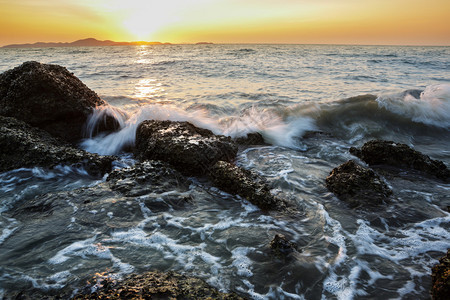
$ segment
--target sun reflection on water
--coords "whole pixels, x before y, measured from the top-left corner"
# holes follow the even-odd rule
[[[146,78],[138,81],[135,86],[135,92],[133,96],[134,98],[141,99],[151,99],[165,95],[165,90],[162,86],[162,83],[158,82],[157,81],[156,79]]]

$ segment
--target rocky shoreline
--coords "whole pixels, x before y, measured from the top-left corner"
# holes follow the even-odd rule
[[[69,165],[83,168],[90,174],[99,178],[107,174],[106,181],[94,187],[83,188],[73,191],[42,195],[26,203],[17,204],[11,213],[16,217],[25,219],[51,215],[57,210],[71,209],[61,199],[76,198],[77,193],[90,194],[94,200],[90,203],[83,203],[88,210],[102,204],[95,201],[99,194],[120,193],[125,199],[151,193],[163,193],[178,189],[183,196],[166,195],[162,200],[147,199],[146,204],[158,210],[176,209],[192,204],[187,176],[203,178],[224,192],[241,196],[267,213],[274,211],[295,213],[295,208],[284,199],[273,194],[269,183],[256,173],[235,164],[239,145],[265,144],[262,136],[257,133],[235,140],[185,122],[147,120],[139,124],[136,136],[136,144],[130,149],[139,162],[135,166],[113,171],[112,164],[116,157],[89,153],[74,146],[83,136],[87,121],[97,107],[108,104],[63,67],[32,62],[27,62],[18,67],[0,74],[0,172],[21,168],[37,167],[52,168],[58,165]],[[442,182],[450,183],[450,172],[443,162],[437,161],[405,145],[389,141],[374,140],[363,145],[361,149],[351,148],[350,153],[357,157],[333,169],[324,182],[328,189],[354,209],[367,209],[395,201],[395,194],[377,172],[382,166],[413,170]],[[74,296],[74,299],[130,299],[150,297],[159,297],[171,299],[242,299],[234,294],[223,294],[210,287],[201,280],[170,272],[152,272],[144,274],[133,274],[119,282],[111,282],[105,277],[99,289]],[[282,235],[276,235],[269,247],[277,257],[301,250]],[[97,132],[118,130],[120,126],[113,116],[105,114],[101,126],[97,126]],[[95,222],[108,222],[107,216],[97,215]],[[27,299],[25,291],[15,295],[14,299]],[[121,215],[121,203],[116,203],[117,215]],[[123,214],[123,222],[127,222],[128,215]],[[46,222],[55,222],[50,216]]]

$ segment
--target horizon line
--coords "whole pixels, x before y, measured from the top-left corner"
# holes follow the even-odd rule
[[[70,42],[44,42],[40,41],[34,42],[17,43],[7,44],[0,44],[0,48],[12,49],[16,47],[11,46],[19,46],[18,48],[26,48],[24,47],[19,47],[27,45],[32,46],[35,44],[68,44],[67,46],[60,46],[61,47],[107,47],[116,46],[114,47],[123,46],[160,46],[183,45],[196,45],[200,44],[213,45],[314,45],[321,46],[319,45],[328,46],[394,46],[417,47],[450,47],[450,43],[444,44],[400,44],[402,43],[397,44],[373,43],[375,44],[363,43],[326,43],[328,42],[319,43],[273,42],[212,42],[208,41],[190,42],[185,42],[177,43],[173,42],[147,41],[143,40],[133,41],[115,41],[107,39],[105,40],[100,40],[96,38],[88,37],[90,38],[83,38]],[[129,43],[156,43],[153,45],[87,45],[85,46],[69,45],[82,40],[95,40],[99,42]],[[28,47],[27,48],[45,48],[47,47]],[[57,46],[49,46],[48,48],[56,48]]]

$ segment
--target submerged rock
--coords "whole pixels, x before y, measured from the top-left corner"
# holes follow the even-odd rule
[[[161,121],[149,120],[141,123],[137,129],[136,140],[135,153],[138,159],[143,160],[161,160],[169,163],[182,172],[186,174],[205,174],[218,160],[230,161],[234,159],[237,153],[237,147],[232,140],[228,137],[213,134],[210,130],[199,128],[187,122]]]
[[[233,293],[222,293],[207,284],[207,283],[200,279],[183,275],[173,272],[159,272],[155,271],[138,275],[134,274],[127,277],[120,281],[116,281],[110,278],[104,278],[99,280],[96,287],[101,286],[95,292],[91,292],[91,287],[86,288],[87,291],[76,295],[71,299],[166,299],[244,299]]]
[[[12,118],[0,116],[0,172],[25,167],[37,167],[35,166],[50,168],[60,164],[76,165],[84,168],[89,173],[97,176],[105,174],[111,170],[111,164],[115,157],[111,156],[102,156],[74,148],[66,144],[51,136],[49,133],[38,128],[34,128],[23,122]]]
[[[276,234],[272,241],[270,242],[269,246],[273,253],[278,257],[288,255],[288,254],[298,250],[298,249],[297,245],[289,241],[284,235],[280,234]]]
[[[223,161],[219,161],[214,166],[209,173],[215,185],[226,192],[239,195],[245,198],[253,204],[264,210],[281,208],[285,207],[285,203],[280,199],[278,199],[271,194],[269,186],[265,179],[264,179],[253,172]]]
[[[449,299],[450,291],[450,248],[447,252],[446,256],[439,259],[439,264],[435,265],[432,269],[432,288],[431,292],[433,300],[442,300]]]
[[[31,61],[0,74],[0,115],[13,117],[45,130],[58,137],[70,142],[75,142],[82,138],[82,131],[87,119],[95,107],[106,104],[95,92],[91,90],[76,77],[65,68],[57,65],[43,64]],[[108,121],[110,125],[115,126],[113,121]]]
[[[377,205],[387,201],[392,192],[389,188],[373,170],[362,167],[356,164],[354,161],[350,160],[336,168],[334,168],[326,179],[326,187],[340,199],[348,203],[351,207],[368,206]]]
[[[432,175],[446,182],[450,182],[450,171],[442,161],[433,160],[428,156],[417,151],[404,144],[396,143],[392,141],[373,140],[366,143],[359,149],[352,147],[350,149],[350,153],[358,157],[370,165],[386,165],[403,168],[408,168],[420,171],[427,174]]]
[[[152,197],[145,197],[145,203],[154,210],[158,204],[163,207],[169,208],[180,207],[187,203],[192,201],[190,193],[189,184],[188,180],[182,175],[171,167],[166,163],[159,161],[147,161],[137,164],[131,167],[113,171],[106,180],[112,190],[119,192],[127,197],[138,197],[144,195],[158,195],[157,200]]]

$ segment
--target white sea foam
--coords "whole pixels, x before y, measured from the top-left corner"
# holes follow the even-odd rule
[[[450,128],[450,84],[437,84],[427,86],[424,91],[420,95],[420,100],[407,93],[386,95],[378,97],[377,101],[379,106],[395,113],[411,119],[412,121],[444,128]]]
[[[240,276],[246,277],[250,277],[253,276],[253,272],[251,271],[251,267],[252,263],[251,259],[247,256],[250,251],[254,250],[254,249],[246,247],[237,247],[231,251],[232,255],[233,262],[232,264],[236,269],[236,274]]]
[[[22,274],[21,279],[31,282],[33,287],[38,289],[45,290],[56,289],[60,289],[64,287],[71,274],[69,271],[61,271],[43,279],[38,279],[34,278],[29,275],[23,275]]]

